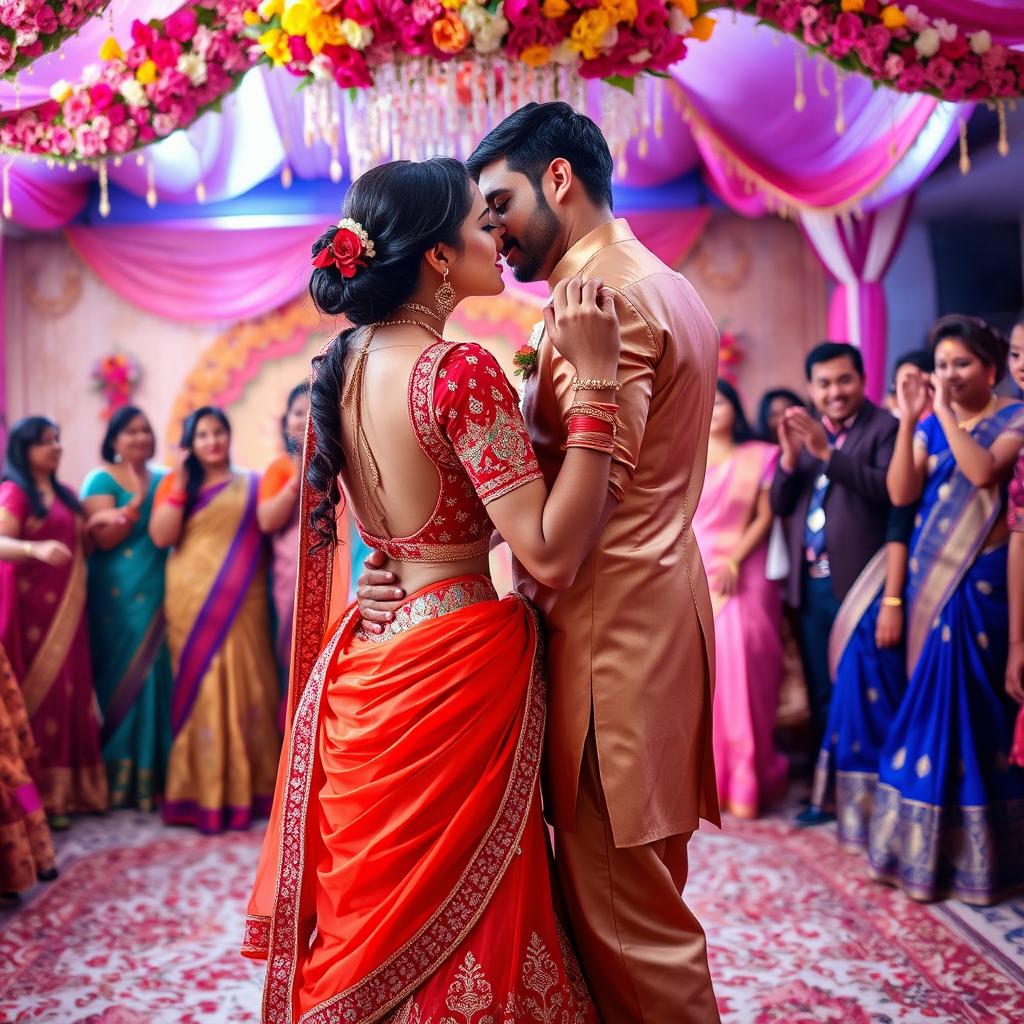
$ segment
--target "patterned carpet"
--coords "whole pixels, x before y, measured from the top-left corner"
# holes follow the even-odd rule
[[[798,834],[781,818],[756,822],[729,821],[723,834],[710,829],[694,839],[688,898],[708,931],[718,999],[726,1024],[870,1024],[971,1022],[996,1024],[1024,1021],[1024,899],[983,911],[952,904],[923,907],[866,880],[860,859],[840,849],[830,828]],[[209,838],[162,826],[154,816],[120,812],[105,819],[84,819],[59,838],[61,878],[36,889],[15,912],[0,914],[0,1022],[52,1022],[56,1024],[222,1024],[258,1021],[262,969],[236,954],[243,909],[259,844],[258,833]],[[483,1024],[480,1015],[457,1024]]]

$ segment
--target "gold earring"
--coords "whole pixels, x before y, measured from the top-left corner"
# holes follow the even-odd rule
[[[448,281],[449,269],[446,263],[444,270],[444,278],[442,283],[435,292],[435,306],[440,320],[447,320],[454,310],[456,297],[454,289]]]

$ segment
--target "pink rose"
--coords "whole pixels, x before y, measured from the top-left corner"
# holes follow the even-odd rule
[[[40,121],[47,123],[52,122],[61,112],[60,104],[53,100],[47,100],[35,108],[35,112]]]
[[[132,70],[136,70],[150,58],[147,49],[144,47],[136,45],[127,50],[125,56],[125,62],[128,68]]]
[[[634,27],[635,31],[640,35],[646,37],[659,37],[664,33],[667,20],[667,12],[663,0],[638,0],[638,11]]]
[[[15,56],[13,46],[9,40],[5,37],[0,36],[0,73],[6,72],[14,63]]]
[[[144,48],[148,48],[156,40],[156,33],[150,26],[137,19],[132,22],[131,31],[132,38],[135,45]]]
[[[157,113],[153,119],[153,129],[159,137],[166,137],[175,131],[178,126],[170,115],[166,113]]]
[[[154,128],[150,124],[145,124],[139,126],[138,138],[141,143],[147,143],[151,142],[155,139],[156,135]]]
[[[88,158],[98,155],[101,151],[102,145],[100,135],[88,125],[81,125],[74,132],[75,148],[82,157]]]
[[[442,8],[438,0],[412,0],[409,10],[413,21],[419,26],[429,26],[441,16]]]
[[[303,64],[308,64],[313,58],[313,54],[304,37],[300,36],[289,36],[289,45],[294,61]]]
[[[363,54],[349,46],[331,46],[332,52],[329,56],[334,67],[334,76],[336,84],[342,89],[367,87],[373,82]]]
[[[512,26],[533,27],[539,27],[547,23],[552,23],[543,14],[542,5],[535,0],[506,0],[503,10],[506,18]],[[576,6],[583,6],[581,3]]]
[[[55,125],[52,130],[51,139],[51,145],[54,151],[60,155],[69,155],[72,151],[74,147],[74,141],[70,131],[66,127],[59,125]]]
[[[906,66],[902,57],[897,54],[891,54],[886,59],[883,68],[883,72],[887,78],[891,79],[898,78],[903,72]]]
[[[37,11],[35,17],[35,25],[39,33],[46,35],[52,34],[58,30],[59,26],[58,20],[52,8],[48,6],[43,6]]]
[[[87,94],[82,92],[72,94],[63,104],[63,115],[66,126],[73,129],[81,125],[88,119],[91,107],[90,100]]]
[[[182,8],[167,18],[164,23],[164,31],[169,38],[182,42],[188,42],[195,33],[198,22],[195,12],[190,8]]]
[[[158,38],[150,48],[150,56],[160,70],[165,70],[175,67],[182,52],[182,46],[175,40],[164,38]]]
[[[925,74],[923,68],[918,63],[907,67],[900,76],[896,84],[899,90],[905,92],[918,92],[922,91],[925,85]]]
[[[118,126],[125,122],[127,115],[126,107],[121,103],[114,103],[106,110],[106,115],[110,122],[111,126]]]
[[[925,69],[925,81],[935,88],[941,91],[945,89],[952,81],[954,73],[954,66],[952,62],[943,57],[937,57],[929,61]]]
[[[367,25],[371,27],[375,27],[379,17],[379,12],[374,0],[344,0],[341,10],[343,18],[351,19],[362,25]]]
[[[975,64],[965,64],[955,68],[953,80],[944,92],[944,97],[948,100],[957,102],[966,99],[972,89],[978,85],[982,78],[980,70]]]
[[[20,47],[20,55],[27,57],[39,57],[43,52],[43,42],[37,39],[31,43]]]
[[[99,82],[91,87],[89,91],[90,98],[93,106],[96,110],[104,111],[110,106],[114,98],[114,93],[111,87],[104,82]]]

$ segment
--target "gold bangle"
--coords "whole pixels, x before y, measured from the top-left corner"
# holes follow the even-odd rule
[[[573,391],[587,390],[588,391],[596,391],[613,390],[617,392],[621,389],[622,385],[619,381],[615,380],[595,379],[585,379],[575,378],[571,386]]]
[[[895,597],[885,596],[882,600],[882,606],[887,607],[902,608],[904,603],[902,597]]]
[[[740,565],[734,558],[728,558],[725,560],[727,566],[734,575],[739,576],[740,572]]]

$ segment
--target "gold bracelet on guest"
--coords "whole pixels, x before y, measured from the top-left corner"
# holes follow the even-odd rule
[[[575,378],[571,385],[573,391],[600,391],[613,390],[617,392],[621,389],[622,385],[619,381],[608,379],[599,379]]]
[[[881,602],[882,606],[887,607],[891,607],[902,608],[904,603],[902,598],[897,596],[884,596]]]

